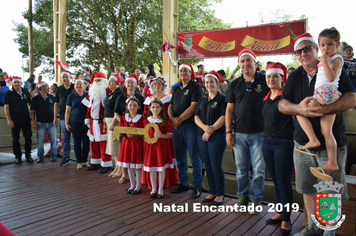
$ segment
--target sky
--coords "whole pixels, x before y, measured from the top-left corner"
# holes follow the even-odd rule
[[[341,34],[341,41],[345,41],[351,45],[356,49],[356,33],[354,12],[355,4],[355,0],[346,0],[338,2],[334,1],[319,1],[305,0],[293,1],[271,0],[267,1],[255,0],[253,2],[230,0],[225,0],[215,5],[215,16],[227,23],[231,23],[233,28],[238,27],[252,26],[261,24],[260,13],[266,21],[274,18],[272,12],[276,12],[278,8],[282,14],[291,15],[293,20],[299,20],[301,15],[305,15],[308,19],[308,30],[316,39],[321,30],[335,26]],[[16,34],[13,30],[15,27],[13,22],[26,23],[22,16],[22,12],[27,11],[28,7],[28,0],[12,0],[2,4],[2,15],[0,23],[1,30],[0,45],[1,50],[0,67],[10,75],[16,75],[24,78],[24,80],[28,78],[28,74],[23,72],[21,68],[26,62],[22,57],[18,50],[18,46],[14,41]],[[235,67],[237,63],[237,58],[225,58],[223,59],[205,59],[203,62],[206,71],[222,69],[228,66]],[[267,56],[257,58],[265,63],[269,60],[278,61],[285,63],[292,61],[290,56]],[[34,74],[38,75],[40,71],[37,69]]]

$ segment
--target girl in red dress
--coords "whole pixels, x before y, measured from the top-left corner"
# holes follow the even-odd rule
[[[159,132],[154,132],[153,128],[150,128],[149,132],[149,136],[158,138],[157,143],[151,144],[144,142],[144,149],[145,155],[143,164],[144,166],[144,171],[149,172],[152,191],[150,192],[149,197],[151,198],[155,197],[156,193],[158,198],[163,198],[163,188],[165,183],[166,177],[166,169],[170,169],[174,170],[175,167],[173,163],[173,151],[170,147],[170,142],[172,138],[172,122],[164,115],[163,110],[163,103],[157,98],[155,98],[150,101],[149,107],[148,118],[144,121],[144,125],[151,123],[156,123],[159,128]],[[177,172],[175,172],[176,177],[171,178],[169,174],[167,177],[171,179],[171,184],[178,184]],[[156,190],[157,176],[158,172],[158,191]]]
[[[127,194],[137,194],[141,192],[142,161],[143,157],[143,139],[141,135],[123,134],[123,138],[121,143],[118,160],[118,165],[128,169],[128,173],[130,181],[131,186],[126,191]],[[122,127],[126,127],[143,128],[143,116],[137,113],[140,107],[140,101],[135,97],[129,97],[126,102],[128,111],[125,115],[121,116],[119,126]]]

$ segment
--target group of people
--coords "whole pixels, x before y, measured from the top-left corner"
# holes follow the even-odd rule
[[[85,79],[77,78],[72,85],[70,72],[63,72],[61,76],[64,85],[59,86],[54,97],[48,93],[48,83],[38,82],[40,93],[30,101],[29,92],[21,87],[21,78],[13,77],[13,90],[6,92],[4,103],[8,124],[12,129],[13,149],[17,163],[21,163],[21,150],[19,142],[19,133],[22,128],[25,138],[25,154],[27,162],[33,162],[31,155],[31,121],[37,131],[39,163],[43,161],[43,142],[46,131],[51,142],[51,161],[56,161],[56,137],[57,115],[59,111],[63,142],[64,155],[59,165],[63,166],[70,163],[70,132],[73,137],[78,170],[84,167],[104,173],[111,172],[113,159],[116,166],[108,177],[119,177],[119,183],[125,183],[129,178],[131,186],[126,190],[126,194],[140,194],[142,183],[147,184],[151,190],[149,197],[164,198],[163,186],[178,184],[170,193],[179,193],[190,190],[188,183],[188,152],[193,166],[193,183],[192,199],[201,196],[203,162],[206,170],[209,186],[209,194],[201,201],[215,205],[223,204],[225,192],[225,180],[222,165],[223,156],[226,145],[232,145],[236,168],[238,208],[251,205],[249,213],[255,215],[264,195],[265,165],[273,180],[277,201],[285,207],[265,222],[272,224],[281,224],[281,234],[289,235],[291,231],[290,213],[289,208],[293,200],[291,181],[294,169],[296,174],[296,190],[303,195],[304,207],[308,216],[307,226],[297,235],[323,235],[321,231],[312,220],[311,214],[315,214],[315,197],[316,189],[312,186],[320,180],[334,180],[344,185],[341,191],[343,201],[348,198],[345,182],[346,142],[345,126],[342,113],[356,106],[356,93],[347,72],[342,68],[352,56],[344,59],[338,54],[340,35],[334,27],[321,32],[317,43],[308,32],[294,39],[294,53],[302,66],[289,73],[284,65],[278,62],[269,64],[264,72],[260,69],[253,51],[245,48],[239,52],[238,61],[243,75],[229,82],[222,71],[204,73],[204,65],[199,65],[197,74],[189,63],[180,64],[178,70],[180,81],[171,87],[171,94],[167,94],[168,84],[165,78],[154,74],[153,67],[148,67],[149,74],[145,77],[140,69],[124,78],[119,67],[107,80],[105,74],[98,72],[90,73],[90,86],[88,93],[84,88]],[[158,128],[149,128],[147,137],[133,133],[132,128],[141,128],[154,123]],[[118,139],[113,132],[116,126],[126,128]],[[137,89],[141,81],[145,84],[142,95]],[[252,180],[250,185],[249,177],[250,163],[252,167]],[[353,48],[348,45],[344,49],[349,55]],[[324,235],[335,235],[335,231],[325,231]],[[323,56],[318,57],[318,43]],[[31,102],[31,119],[27,106]],[[91,151],[91,160],[88,164],[89,147]],[[159,141],[153,143],[148,140],[155,138]],[[202,84],[207,92],[204,96]]]

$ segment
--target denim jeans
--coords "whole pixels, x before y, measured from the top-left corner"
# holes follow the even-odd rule
[[[179,172],[178,174],[179,182],[183,184],[188,184],[188,177],[187,170],[188,172],[187,150],[188,150],[191,160],[193,167],[193,187],[202,187],[202,162],[201,158],[199,154],[197,140],[197,127],[193,125],[184,123],[176,130],[173,129],[173,140],[175,153],[175,157],[177,161],[177,164]]]
[[[89,138],[87,135],[88,127],[83,123],[85,122],[78,123],[80,122],[71,122],[70,124],[72,128],[72,133],[74,144],[74,151],[77,161],[78,165],[80,163],[86,163],[88,158],[89,149],[90,143]]]
[[[287,204],[292,204],[293,198],[293,192],[291,182],[294,168],[293,159],[293,155],[294,145],[293,140],[281,140],[277,138],[264,138],[262,147],[264,159],[269,172],[272,178],[275,188],[275,192],[277,203],[282,203],[283,207]],[[283,211],[278,213],[282,214],[282,220],[286,222],[290,220],[291,213],[286,211],[284,208]]]
[[[237,195],[246,197],[248,199],[250,194],[249,193],[249,166],[250,161],[253,169],[253,175],[251,184],[250,189],[252,198],[259,201],[261,200],[264,194],[265,163],[263,159],[262,150],[262,142],[263,140],[262,133],[249,134],[235,133],[234,136],[235,144],[233,148],[235,159],[236,168],[237,186],[238,188]]]
[[[38,156],[39,158],[43,158],[44,156],[44,144],[46,133],[47,131],[48,133],[48,138],[50,142],[51,146],[51,152],[50,156],[53,157],[57,157],[57,145],[56,130],[56,126],[52,123],[54,122],[45,123],[37,122],[39,128],[37,131],[37,138],[38,146],[37,144]]]
[[[225,148],[226,146],[225,135],[224,131],[219,133],[213,133],[207,142],[202,140],[202,135],[198,135],[197,139],[199,150],[200,155],[204,163],[207,174],[209,185],[209,193],[213,195],[221,196],[225,196],[225,179],[224,172],[222,166],[222,161]]]
[[[67,131],[65,125],[65,120],[60,120],[61,132],[62,132],[63,140],[63,154],[62,158],[70,158],[70,148],[71,150],[70,141],[70,132]]]

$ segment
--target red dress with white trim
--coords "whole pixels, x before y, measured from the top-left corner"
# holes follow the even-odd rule
[[[126,134],[123,134],[123,138],[121,143],[120,148],[118,159],[118,165],[127,168],[138,169],[142,168],[143,152],[143,140],[142,136],[135,136],[129,139]],[[121,116],[119,126],[124,127],[142,128],[144,127],[143,123],[143,119],[142,115],[138,114],[132,119],[130,118],[129,113],[124,114],[126,115]]]
[[[165,171],[165,180],[164,187],[168,187],[172,184],[179,184],[176,165],[176,161],[174,157],[174,152],[172,139],[167,139],[159,138],[155,144],[150,144],[144,141],[144,149],[143,172],[142,184],[148,184],[148,188],[151,189],[151,185],[150,176],[149,172],[154,171]],[[158,125],[159,129],[162,134],[172,134],[172,123],[168,118],[167,123],[165,129],[162,125],[162,120],[158,119],[155,119],[150,116],[144,121],[144,125],[147,125],[149,123],[155,123]],[[150,127],[149,132],[149,136],[154,138],[154,129]]]

